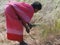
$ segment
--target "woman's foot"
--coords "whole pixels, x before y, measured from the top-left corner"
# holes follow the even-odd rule
[[[26,42],[22,41],[21,43],[20,41],[20,45],[28,45]]]

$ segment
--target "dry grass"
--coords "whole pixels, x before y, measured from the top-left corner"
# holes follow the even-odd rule
[[[42,10],[37,13],[38,13],[33,16],[32,20],[31,20],[31,23],[34,23],[34,24],[40,24],[40,26],[36,26],[36,27],[34,27],[31,29],[30,35],[25,32],[25,30],[24,30],[24,39],[29,45],[60,45],[60,3],[59,2],[60,2],[60,0],[57,0],[57,1],[56,0],[50,0],[48,1],[48,0],[40,0],[41,3],[42,3],[43,6]],[[7,39],[7,37],[6,37],[6,26],[5,26],[5,17],[4,17],[3,13],[2,13],[4,10],[3,8],[0,8],[1,9],[0,11],[2,11],[2,12],[0,13],[0,45],[18,45],[19,43],[15,41],[11,41]],[[32,0],[29,2],[27,0],[25,0],[26,2],[31,3],[31,2],[34,2],[34,0],[33,1]],[[1,7],[4,6],[4,3],[2,5],[0,3]],[[3,1],[1,2],[2,3]],[[5,3],[6,3],[6,0]],[[3,10],[3,11],[2,10]],[[30,36],[31,35],[31,36]]]

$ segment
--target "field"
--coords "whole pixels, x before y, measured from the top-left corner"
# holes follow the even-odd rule
[[[27,33],[26,32],[24,28],[24,41],[28,43],[28,45],[60,45],[60,0],[38,0],[39,1],[41,2],[43,7],[42,6],[42,10],[41,10],[37,13],[35,13],[31,21],[32,24],[35,24],[38,25],[32,28],[30,33],[29,34]],[[0,0],[0,45],[18,45],[19,43],[20,42],[8,40],[6,36],[6,26],[5,23],[6,25],[5,21],[4,10],[5,7],[4,7],[8,1],[6,0]],[[22,1],[26,2],[30,4],[34,2],[35,1],[37,1],[35,0],[31,1],[33,0],[20,0],[21,1]],[[16,0],[16,1],[20,1],[18,0]]]

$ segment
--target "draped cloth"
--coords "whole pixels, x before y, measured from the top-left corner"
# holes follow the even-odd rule
[[[13,2],[15,3],[11,3],[7,4],[6,8],[5,9],[6,22],[6,27],[7,33],[7,37],[9,40],[18,41],[22,41],[23,39],[23,25],[21,21],[22,19],[25,23],[29,23],[34,13],[34,11],[31,5],[28,4],[23,2]],[[19,17],[21,20],[18,19],[18,15]]]

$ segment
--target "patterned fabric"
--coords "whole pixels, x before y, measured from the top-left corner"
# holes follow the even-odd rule
[[[13,3],[9,3],[6,7],[5,12],[6,20],[6,24],[7,36],[8,39],[18,41],[22,41],[23,39],[23,25],[21,21],[22,20],[27,23],[29,23],[34,13],[34,11],[31,5],[28,4],[23,2],[15,2]],[[17,15],[19,15],[19,17],[21,20],[18,19]]]

